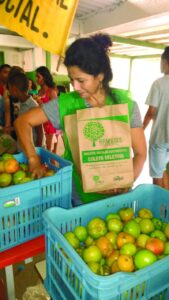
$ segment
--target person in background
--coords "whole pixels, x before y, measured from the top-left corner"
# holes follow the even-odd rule
[[[16,97],[19,101],[20,103],[20,107],[18,112],[18,116],[23,114],[23,113],[32,109],[38,106],[37,102],[33,99],[31,95],[28,94],[29,82],[28,78],[27,77],[24,73],[17,73],[12,76],[9,77],[8,81],[8,85],[10,94],[12,97]],[[43,145],[43,125],[39,125],[32,129],[32,136],[33,142],[35,146],[40,147]],[[18,151],[22,151],[18,142]]]
[[[4,127],[4,98],[3,100],[5,89],[6,91],[7,81],[8,75],[11,68],[12,67],[8,64],[2,64],[0,67],[0,126]]]
[[[36,95],[38,94],[37,86],[35,82],[31,79],[29,79],[29,87],[28,94],[34,96],[34,94],[36,99]]]
[[[167,172],[165,172],[167,162],[169,162],[169,47],[166,47],[164,51],[161,56],[161,71],[164,75],[164,76],[154,81],[152,85],[146,100],[146,104],[149,106],[147,111],[145,115],[143,123],[144,129],[149,125],[150,121],[152,121],[151,135],[149,141],[149,171],[152,178],[154,184],[158,185],[161,187],[169,189],[169,183],[168,179]]]
[[[17,66],[12,66],[8,75],[7,83],[7,87],[4,93],[4,126],[3,130],[4,132],[10,134],[16,141],[16,136],[14,126],[13,128],[13,123],[15,119],[17,116],[19,108],[19,99],[18,101],[17,97],[14,97],[9,93],[8,82],[12,76],[13,77],[16,74],[21,73],[25,73],[23,69],[21,67]]]
[[[34,175],[41,177],[44,171],[39,158],[31,141],[30,135],[32,127],[36,126],[50,120],[55,128],[63,130],[64,134],[65,150],[64,157],[69,160],[73,161],[71,152],[66,135],[65,128],[64,117],[68,115],[76,113],[76,110],[95,107],[101,107],[105,105],[109,105],[121,103],[127,103],[129,108],[133,157],[133,161],[134,179],[137,179],[143,167],[146,157],[146,143],[139,109],[136,102],[132,101],[129,97],[127,92],[110,88],[109,84],[112,80],[113,75],[112,73],[110,61],[108,54],[109,49],[112,45],[111,37],[103,34],[99,34],[90,37],[78,39],[70,45],[65,54],[64,64],[67,68],[69,77],[74,89],[73,92],[66,93],[59,95],[59,100],[55,99],[19,117],[15,122],[16,131],[24,151],[28,158],[30,168]],[[106,197],[124,192],[123,189],[113,189],[97,193],[84,193],[81,178],[77,171],[75,165],[73,165],[73,183],[72,202],[74,206],[93,201],[106,198]]]
[[[53,99],[57,98],[57,91],[56,86],[53,80],[53,78],[50,72],[47,67],[43,66],[41,66],[36,69],[36,78],[37,84],[41,87],[38,93],[39,98],[38,99],[38,103],[47,103]],[[48,150],[56,153],[57,141],[58,137],[61,132],[60,130],[58,131],[52,124],[49,120],[46,120],[43,125],[45,134],[46,142],[46,146]]]
[[[58,93],[57,92],[58,97],[61,93],[66,93],[67,91],[65,86],[61,85],[57,85],[57,89]]]

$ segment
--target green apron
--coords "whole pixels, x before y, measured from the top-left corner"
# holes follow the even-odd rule
[[[63,130],[64,139],[65,147],[64,158],[73,162],[72,156],[67,136],[66,137],[64,122],[64,116],[69,115],[75,114],[77,110],[83,109],[87,108],[85,101],[81,98],[77,92],[71,92],[69,93],[64,93],[59,96],[59,107],[61,126]],[[81,201],[85,203],[91,202],[97,200],[103,199],[109,197],[106,195],[104,195],[96,193],[84,193],[83,190],[82,184],[82,180],[77,172],[75,165],[73,167],[73,176],[78,193]],[[129,96],[128,92],[124,90],[116,89],[112,89],[112,94],[114,99],[114,103],[111,96],[107,96],[106,99],[106,105],[128,103],[129,113],[130,118],[131,118],[133,109],[133,102]]]

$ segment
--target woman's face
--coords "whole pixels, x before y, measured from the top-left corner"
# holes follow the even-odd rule
[[[36,76],[36,80],[37,84],[41,86],[42,85],[44,84],[44,80],[43,76],[39,73],[37,71]]]
[[[74,89],[82,98],[87,99],[91,97],[92,96],[97,95],[100,89],[100,83],[102,82],[103,78],[103,74],[100,74],[96,76],[91,75],[86,73],[81,70],[76,66],[72,66],[67,68],[69,77],[70,77],[71,83]]]

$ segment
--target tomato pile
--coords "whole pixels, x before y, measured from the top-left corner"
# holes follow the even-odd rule
[[[0,188],[18,184],[26,183],[31,181],[34,179],[30,171],[29,172],[29,168],[28,164],[24,163],[19,163],[12,154],[4,153],[0,158]],[[50,176],[54,174],[56,172],[52,169],[49,169],[47,165],[44,164],[45,174],[44,172],[44,177]]]
[[[169,255],[169,223],[162,222],[162,220],[153,216],[152,211],[146,208],[141,208],[138,212],[137,216],[134,216],[134,212],[132,208],[127,207],[123,207],[116,213],[109,213],[105,219],[98,217],[93,218],[88,222],[87,226],[78,226],[71,232],[67,232],[63,235],[66,239],[77,252],[92,271],[101,276],[113,274],[117,272],[133,272],[146,267],[163,258]]]

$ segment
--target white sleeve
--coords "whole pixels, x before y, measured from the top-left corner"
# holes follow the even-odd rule
[[[159,106],[160,96],[160,88],[158,80],[156,80],[152,85],[148,95],[145,103],[150,106],[158,107]]]

